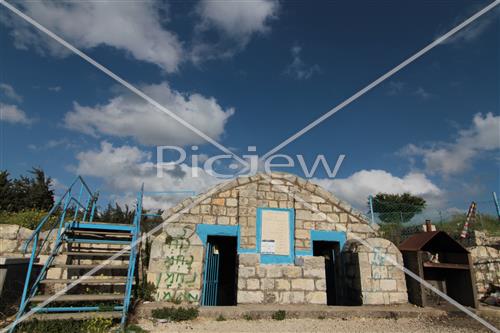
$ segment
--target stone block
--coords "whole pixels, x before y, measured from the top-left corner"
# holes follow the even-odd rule
[[[246,283],[247,279],[238,279],[237,284],[238,291],[239,290],[245,290],[246,288]]]
[[[284,267],[283,268],[283,275],[288,278],[297,278],[302,277],[302,269],[301,267],[293,266],[286,266]]]
[[[362,295],[362,301],[363,305],[381,305],[388,304],[389,302],[389,297],[387,293],[379,292],[363,292]]]
[[[229,221],[230,223],[229,217],[225,216],[218,216],[217,219],[217,224],[222,225],[229,225]]]
[[[316,290],[321,291],[326,291],[326,279],[319,279],[315,281],[315,286]]]
[[[306,303],[315,304],[327,304],[327,301],[326,292],[322,291],[313,291],[315,292],[310,292],[306,293],[305,298]]]
[[[260,283],[259,279],[247,279],[246,282],[246,289],[251,290],[259,290],[260,288]]]
[[[6,240],[12,240],[17,239],[17,235],[20,228],[20,226],[16,225],[4,224],[0,224],[0,239]]]
[[[389,293],[389,300],[390,304],[403,304],[408,303],[408,294],[405,292],[398,292],[394,293]]]
[[[257,276],[260,278],[266,277],[267,270],[266,267],[262,266],[258,266],[256,270],[257,272]]]
[[[238,200],[234,198],[230,198],[226,199],[226,206],[231,207],[237,207],[238,203]]]
[[[237,303],[240,304],[258,304],[263,303],[264,299],[264,293],[261,291],[243,291],[239,290],[237,294]]]
[[[291,292],[281,292],[279,295],[279,303],[284,304],[299,304],[304,303],[305,299],[305,295],[304,292],[300,291],[293,291]]]
[[[277,279],[275,283],[275,286],[277,290],[290,290],[290,281],[283,279]]]
[[[313,291],[315,287],[314,282],[314,280],[310,279],[295,279],[291,281],[292,285],[292,290],[300,290]]]
[[[225,204],[225,199],[223,198],[213,198],[212,200],[212,204],[215,205],[220,206],[224,206]]]
[[[274,265],[276,266],[268,266],[267,269],[267,277],[272,278],[279,278],[283,276],[283,272],[284,266]]]
[[[304,270],[317,269],[323,269],[324,271],[325,266],[325,262],[323,257],[321,256],[304,256],[303,259],[304,265],[303,263],[304,269]]]
[[[240,265],[238,272],[238,276],[242,278],[245,278],[254,277],[256,272],[255,267],[245,267]]]
[[[18,244],[17,240],[1,239],[0,240],[0,253],[10,253],[15,252],[18,246]]]
[[[239,264],[245,266],[256,266],[259,262],[259,258],[260,258],[259,254],[239,254]]]
[[[260,280],[261,282],[261,289],[264,290],[274,290],[275,286],[275,281],[274,279],[264,278]]]
[[[304,277],[307,278],[324,278],[325,276],[325,270],[324,268],[322,269],[304,269]]]
[[[19,229],[18,235],[18,239],[22,240],[26,240],[32,235],[33,231],[33,230],[27,228],[21,227]]]
[[[390,280],[386,279],[384,280],[380,280],[380,289],[383,291],[396,291],[397,289],[397,285],[396,280]]]

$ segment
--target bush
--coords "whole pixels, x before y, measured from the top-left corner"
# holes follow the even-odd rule
[[[272,319],[277,320],[284,320],[286,317],[286,311],[282,310],[278,310],[272,314]]]
[[[40,321],[35,319],[32,321],[26,321],[22,323],[17,327],[16,332],[37,333],[58,333],[62,332],[75,333],[105,333],[109,332],[113,324],[112,319],[108,319],[96,317],[88,320],[52,320]]]
[[[125,333],[148,333],[149,331],[144,329],[141,327],[137,325],[128,325],[125,329]]]
[[[243,318],[248,321],[253,320],[254,320],[254,317],[249,314],[245,314],[244,313]]]
[[[32,230],[36,228],[42,219],[42,218],[46,216],[48,212],[44,211],[36,210],[26,210],[24,211],[16,212],[12,212],[0,211],[0,224],[9,224],[18,225]],[[45,226],[52,226],[56,222],[57,218],[52,216],[48,222],[46,222]]]
[[[155,300],[154,296],[155,296],[157,290],[156,286],[152,283],[146,281],[142,281],[144,282],[139,283],[136,289],[136,294],[138,299],[145,301],[153,301]]]
[[[180,307],[176,308],[172,307],[165,307],[160,309],[156,309],[152,311],[153,318],[160,319],[165,319],[171,321],[177,321],[175,322],[181,321],[192,320],[198,317],[199,313],[198,309],[194,308],[186,308]]]
[[[226,321],[225,317],[221,314],[216,318],[216,321]]]

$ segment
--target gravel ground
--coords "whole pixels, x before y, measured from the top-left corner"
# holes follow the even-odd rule
[[[310,332],[333,332],[337,333],[368,332],[378,333],[405,332],[413,332],[417,333],[430,332],[434,333],[443,332],[457,333],[480,332],[491,332],[472,319],[464,318],[431,319],[427,318],[422,320],[416,319],[366,319],[362,318],[350,320],[334,319],[289,319],[281,321],[269,320],[234,320],[218,321],[201,318],[193,321],[177,323],[160,323],[145,319],[138,321],[141,327],[152,332],[254,332],[263,333],[286,332],[297,332],[301,333]]]

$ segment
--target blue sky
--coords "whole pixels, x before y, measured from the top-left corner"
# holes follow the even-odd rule
[[[46,1],[14,2],[18,8],[95,59],[222,144],[241,155],[252,145],[263,154],[348,97],[487,5],[491,1],[453,1],[427,2],[415,1],[295,2],[259,0],[248,2],[195,1],[185,2],[123,2],[55,3]],[[280,151],[291,155],[302,154],[308,162],[323,153],[333,165],[339,154],[347,155],[335,179],[328,179],[324,172],[315,173],[315,180],[342,198],[363,209],[367,194],[407,191],[424,196],[435,209],[465,209],[470,201],[477,200],[481,211],[493,211],[490,191],[500,191],[499,154],[500,147],[499,80],[500,12],[497,8]],[[203,190],[218,181],[203,172],[199,178],[190,177],[190,162],[159,180],[154,169],[157,145],[199,146],[199,152],[208,156],[221,152],[167,116],[159,113],[98,70],[1,8],[0,23],[0,106],[2,110],[0,169],[6,169],[14,176],[24,173],[33,166],[41,166],[62,188],[78,173],[103,192],[103,200],[128,201],[143,181],[150,190]],[[168,204],[173,198],[146,201],[151,206]],[[289,170],[303,176],[299,166]]]

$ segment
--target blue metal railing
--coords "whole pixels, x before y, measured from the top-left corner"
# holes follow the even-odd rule
[[[82,178],[78,176],[41,221],[23,246],[23,252],[26,253],[31,244],[31,254],[18,314],[14,323],[11,327],[10,332],[14,331],[18,320],[24,313],[30,298],[36,294],[40,281],[45,278],[48,269],[52,263],[61,246],[62,242],[61,236],[64,223],[66,219],[66,214],[69,209],[74,209],[73,217],[73,221],[77,221],[80,215],[83,223],[88,215],[90,223],[93,220],[98,194],[91,191],[89,187]],[[48,258],[40,271],[33,284],[29,284],[32,280],[33,266],[42,252],[57,226],[57,232],[56,241]],[[80,185],[77,198],[73,197],[74,190]],[[42,242],[40,242],[42,230],[47,230]],[[51,218],[57,216],[58,212],[60,214],[59,219],[51,220]],[[86,203],[84,206],[81,202],[86,196]]]
[[[140,224],[142,217],[142,204],[144,189],[144,184],[143,184],[140,191],[137,195],[137,199],[136,208],[133,224],[134,229],[133,233],[129,260],[129,265],[127,277],[127,281],[125,295],[124,303],[122,313],[121,325],[124,327],[126,323],[126,320],[129,308],[135,269],[138,252],[137,250],[141,241],[139,240],[140,234]]]

